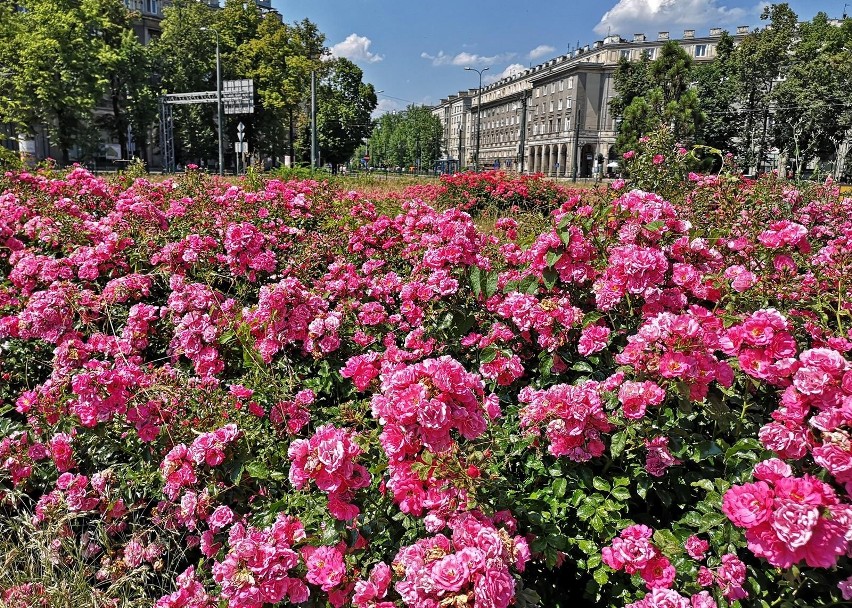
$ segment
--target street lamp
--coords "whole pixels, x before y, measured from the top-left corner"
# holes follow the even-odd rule
[[[221,70],[220,49],[220,39],[218,30],[213,27],[201,27],[200,31],[213,31],[216,39],[216,67],[217,89],[218,136],[219,175],[224,175],[224,142],[223,137],[224,125]]]
[[[479,172],[480,133],[481,123],[481,105],[482,83],[482,74],[490,68],[486,67],[481,70],[469,67],[465,67],[465,71],[474,71],[478,73],[479,77],[478,100],[476,138],[475,160],[474,165],[475,171]]]

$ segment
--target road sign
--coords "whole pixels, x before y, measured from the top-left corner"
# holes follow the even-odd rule
[[[234,114],[248,114],[254,112],[254,85],[252,79],[241,79],[237,80],[224,80],[222,83],[222,95],[223,99],[224,113],[229,115]]]
[[[241,154],[248,154],[248,141],[243,141],[241,142],[234,142],[235,153]]]
[[[244,135],[245,127],[243,123],[239,121],[237,128],[237,133],[238,139],[241,143],[244,139]]]

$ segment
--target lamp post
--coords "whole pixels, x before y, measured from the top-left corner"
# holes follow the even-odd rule
[[[221,65],[220,52],[220,39],[218,30],[213,27],[202,27],[200,31],[213,31],[216,39],[216,68],[217,90],[218,135],[218,151],[219,175],[224,175],[224,141],[223,137],[224,125],[222,90]]]
[[[469,67],[465,67],[465,71],[474,71],[478,73],[479,77],[478,100],[477,107],[476,143],[474,165],[475,171],[479,172],[480,133],[481,127],[481,105],[482,83],[482,74],[490,68],[486,67],[480,70]]]

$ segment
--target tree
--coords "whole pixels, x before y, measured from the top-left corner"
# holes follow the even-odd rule
[[[760,171],[769,146],[768,131],[770,104],[773,87],[790,62],[790,48],[797,29],[798,17],[786,3],[766,6],[760,19],[770,22],[767,26],[745,37],[732,55],[730,66],[732,81],[740,101],[740,111],[743,116],[743,129],[740,162],[743,167]]]
[[[814,158],[825,160],[835,159],[835,175],[839,177],[843,169],[843,152],[852,127],[852,111],[848,103],[848,92],[852,85],[852,20],[839,27],[832,24],[824,13],[818,13],[812,21],[801,24],[792,47],[792,58],[785,74],[786,78],[774,88],[772,98],[776,108],[772,132],[774,140],[783,151],[793,159],[796,172]]]
[[[364,137],[369,134],[371,126],[370,115],[378,103],[373,85],[362,83],[363,71],[356,65],[345,57],[328,61],[331,70],[318,86],[318,108],[317,117],[318,143],[322,160],[332,164],[332,169],[335,174],[339,165],[349,160]]]
[[[157,108],[156,95],[151,86],[151,62],[147,51],[130,27],[129,14],[116,11],[113,19],[105,22],[101,30],[104,43],[101,53],[101,60],[108,83],[107,93],[112,112],[100,121],[115,137],[119,142],[122,158],[128,158],[128,127],[133,132],[138,150],[143,157],[147,146],[147,132],[156,117]]]
[[[724,152],[738,152],[739,139],[743,133],[742,116],[736,108],[739,101],[737,89],[734,82],[731,63],[734,50],[734,40],[727,32],[723,32],[717,43],[715,60],[694,66],[693,75],[697,93],[705,119],[696,132],[696,141]]]
[[[371,152],[371,164],[378,166],[423,167],[433,167],[435,162],[441,157],[441,141],[443,134],[441,122],[427,107],[411,105],[402,113],[388,113],[381,116],[377,121],[370,140]]]
[[[13,46],[8,59],[11,63],[10,89],[17,102],[7,109],[7,118],[24,130],[32,130],[38,122],[43,125],[51,141],[57,143],[62,152],[62,163],[69,164],[72,146],[86,147],[97,140],[91,120],[93,109],[102,98],[108,84],[103,58],[104,43],[102,36],[103,27],[113,27],[109,16],[116,14],[117,0],[21,0],[21,10],[4,16],[2,28],[13,36]]]
[[[616,146],[623,151],[635,147],[640,137],[658,129],[662,125],[668,126],[678,140],[684,142],[693,136],[697,126],[704,122],[696,91],[690,85],[692,60],[676,42],[670,41],[661,48],[659,57],[645,68],[640,67],[634,73],[624,67],[622,77],[616,79],[616,88],[619,98],[613,108],[624,108]],[[644,78],[645,86],[640,85]]]
[[[633,62],[626,57],[622,57],[614,74],[614,87],[618,94],[610,100],[611,115],[623,118],[626,109],[636,97],[640,97],[646,92],[648,83],[648,75],[651,63],[647,52],[643,52],[639,61]]]
[[[215,37],[213,32],[201,30],[215,25],[215,10],[204,4],[191,0],[174,0],[171,6],[164,10],[165,16],[161,24],[162,36],[151,43],[151,52],[156,72],[160,78],[159,88],[166,93],[180,93],[216,90]],[[175,152],[178,161],[209,159],[217,156],[217,143],[215,123],[216,109],[215,104],[177,106],[174,111],[175,123]],[[226,51],[227,40],[220,38],[222,52]]]

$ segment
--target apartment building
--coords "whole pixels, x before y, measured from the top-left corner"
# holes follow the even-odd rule
[[[542,173],[555,177],[591,177],[605,174],[615,159],[614,150],[618,118],[610,114],[609,101],[615,96],[614,75],[621,59],[639,60],[644,52],[653,60],[670,37],[670,32],[660,32],[653,39],[640,32],[628,40],[614,34],[483,87],[480,106],[478,89],[474,88],[442,100],[434,109],[444,126],[444,149],[448,158],[459,158],[462,167],[474,164],[477,123],[480,129],[479,165],[483,168]],[[685,30],[677,41],[696,62],[713,61],[722,28],[713,28],[705,36],[696,36],[695,30]],[[466,99],[470,107],[454,122],[450,122],[455,115],[448,111],[453,99]],[[736,40],[749,32],[748,26],[740,26],[734,35]]]
[[[444,153],[441,160],[442,169],[448,172],[455,172],[465,165],[468,152],[466,145],[470,140],[470,119],[472,99],[472,94],[468,91],[462,91],[442,99],[440,103],[433,108],[432,113],[440,119],[443,128],[442,147]]]

